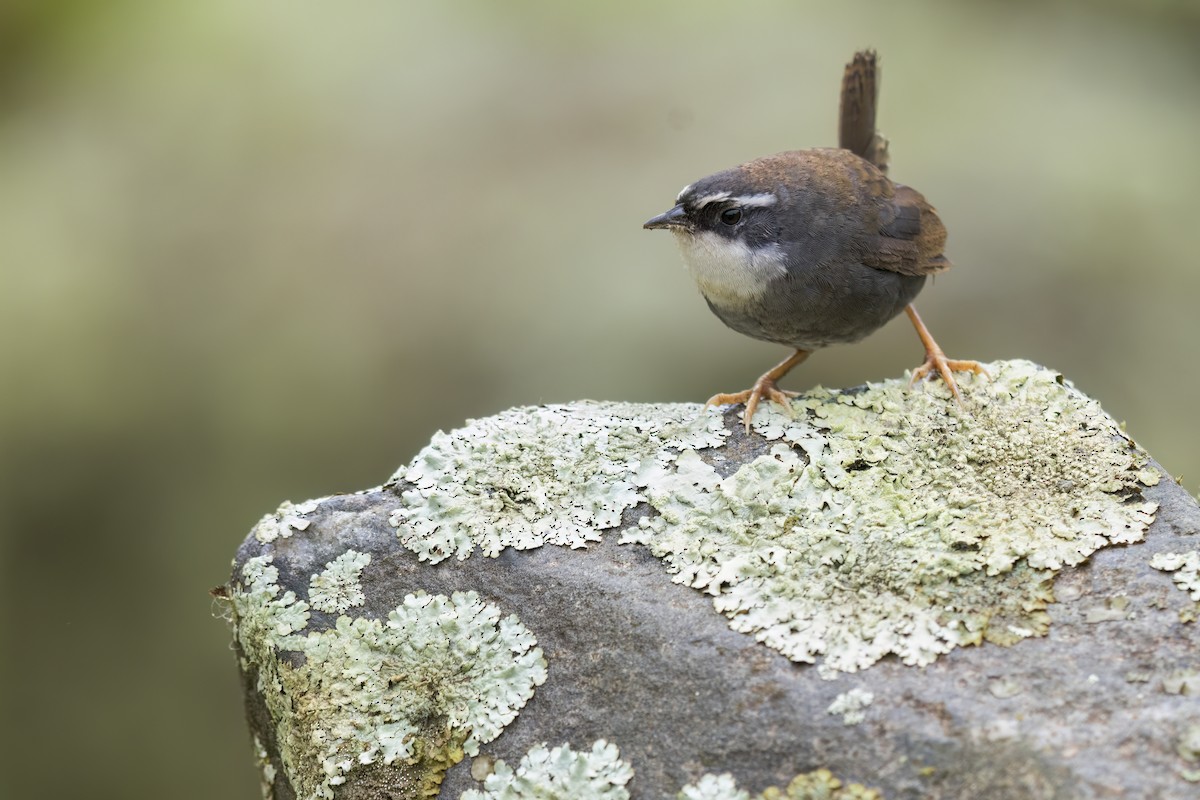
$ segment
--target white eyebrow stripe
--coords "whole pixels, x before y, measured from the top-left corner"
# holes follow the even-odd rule
[[[734,196],[728,191],[720,191],[699,197],[690,203],[694,208],[699,209],[704,207],[711,203],[728,202],[741,207],[766,207],[778,203],[778,197],[772,192],[757,193],[748,195]]]
[[[681,189],[677,195],[676,199],[676,203],[680,202],[684,195],[692,188],[692,184],[688,184]]]
[[[740,206],[747,207],[764,207],[773,205],[778,202],[777,196],[773,193],[769,192],[761,193],[730,198],[733,202]]]
[[[694,200],[692,204],[697,209],[702,208],[710,203],[719,202],[729,199],[730,195],[729,191],[719,191],[721,192],[712,193],[700,197]]]

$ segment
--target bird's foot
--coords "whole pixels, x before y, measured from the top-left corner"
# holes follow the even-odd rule
[[[764,397],[781,405],[790,416],[794,418],[794,411],[788,398],[798,396],[797,392],[779,389],[773,376],[769,373],[759,378],[751,389],[736,393],[730,394],[721,393],[713,396],[706,402],[705,406],[733,404],[745,404],[744,420],[745,430],[749,434],[753,417],[759,403]]]
[[[978,362],[971,360],[962,360],[948,359],[939,348],[927,350],[925,362],[913,371],[910,380],[910,386],[917,382],[935,374],[940,376],[947,385],[957,402],[961,405],[962,397],[953,375],[955,371],[971,372],[977,374],[981,374],[990,379],[990,373]]]
[[[784,407],[790,417],[794,417],[794,412],[789,401],[789,397],[795,397],[798,393],[779,389],[776,383],[796,365],[803,362],[812,352],[798,349],[794,353],[760,377],[751,389],[733,394],[717,394],[708,400],[704,406],[732,404],[745,404],[744,423],[746,434],[750,433],[753,416],[760,401],[764,396]]]
[[[914,306],[910,303],[905,309],[926,351],[925,362],[913,371],[910,381],[910,386],[936,372],[946,383],[959,406],[962,406],[962,397],[953,375],[953,371],[968,371],[978,374],[982,374],[990,379],[990,375],[980,363],[970,360],[948,360],[923,323]]]

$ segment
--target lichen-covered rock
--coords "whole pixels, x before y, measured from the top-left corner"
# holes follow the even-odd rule
[[[239,552],[228,594],[266,795],[277,798],[447,797],[466,800],[532,797],[660,798],[943,797],[1189,797],[1196,768],[1189,749],[1200,713],[1194,693],[1168,690],[1171,678],[1200,668],[1193,618],[1200,510],[1098,406],[1055,373],[1022,361],[989,364],[992,380],[965,378],[962,408],[936,383],[913,388],[898,380],[847,391],[814,390],[795,400],[795,417],[763,407],[746,437],[733,409],[594,403],[516,409],[439,436],[383,488],[284,507],[260,521]]]
[[[629,792],[624,788],[634,774],[630,765],[619,758],[619,748],[601,740],[594,743],[590,751],[578,752],[567,745],[550,749],[540,745],[525,753],[515,771],[503,761],[495,761],[491,773],[483,780],[483,790],[468,790],[462,794],[461,800],[629,800]]]
[[[1027,362],[996,364],[993,380],[974,382],[963,413],[946,413],[945,401],[894,382],[855,393],[813,391],[794,402],[795,420],[773,405],[756,419],[756,431],[779,444],[725,476],[704,460],[703,450],[722,444],[727,431],[691,406],[655,407],[653,412],[617,403],[518,409],[437,437],[399,477],[412,484],[392,518],[402,543],[426,560],[496,554],[505,546],[527,549],[545,544],[580,546],[619,523],[621,511],[647,501],[652,509],[620,541],[642,544],[667,563],[676,581],[710,593],[734,626],[795,660],[810,663],[824,653],[823,674],[857,671],[892,653],[908,664],[925,664],[956,646],[986,640],[1003,644],[1045,632],[1053,575],[1103,546],[1138,541],[1153,518],[1155,503],[1140,500],[1142,489],[1158,482],[1158,474],[1094,400],[1063,388],[1055,374]]]
[[[349,549],[310,581],[310,605],[277,585],[278,571],[268,554],[247,559],[229,594],[245,674],[255,674],[255,689],[269,712],[278,759],[292,789],[301,797],[331,798],[352,772],[374,764],[395,768],[410,797],[435,796],[444,770],[498,735],[546,678],[546,662],[532,635],[514,615],[502,619],[496,606],[481,601],[476,592],[455,592],[451,596],[411,593],[383,619],[340,615],[332,628],[304,633],[312,607],[341,611],[364,600],[357,576],[370,557]],[[275,778],[275,766],[267,759],[264,780]],[[340,602],[320,602],[333,596]]]
[[[1174,573],[1174,579],[1179,588],[1188,593],[1193,600],[1200,601],[1200,550],[1196,550],[1185,553],[1160,553],[1150,560],[1150,565],[1156,569]]]
[[[503,548],[527,549],[548,544],[582,547],[600,538],[600,531],[618,526],[623,511],[646,499],[638,490],[638,474],[647,467],[664,466],[680,449],[719,446],[727,434],[719,415],[698,415],[693,405],[640,406],[614,403],[581,403],[573,405],[515,409],[445,434],[440,432],[409,466],[398,471],[391,482],[406,484],[401,504],[390,519],[401,531],[401,541],[421,558],[434,564],[452,555],[465,560],[476,548],[493,557]]]

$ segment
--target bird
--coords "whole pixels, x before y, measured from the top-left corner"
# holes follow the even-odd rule
[[[888,142],[875,128],[880,70],[874,50],[857,52],[844,69],[839,120],[839,147],[793,150],[759,158],[697,180],[680,190],[673,207],[645,222],[643,228],[672,231],[685,264],[712,312],[729,328],[753,338],[790,347],[794,352],[759,378],[750,390],[713,395],[705,405],[745,404],[744,423],[747,434],[759,402],[765,397],[792,413],[789,398],[798,394],[778,388],[778,381],[820,347],[859,341],[904,311],[925,347],[925,361],[913,371],[910,384],[933,375],[941,376],[960,406],[963,398],[953,374],[956,370],[988,375],[978,361],[947,359],[911,304],[930,276],[951,268],[943,252],[948,234],[934,207],[918,191],[888,178]]]

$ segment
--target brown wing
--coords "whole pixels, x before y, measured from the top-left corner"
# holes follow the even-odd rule
[[[839,147],[848,150],[870,162],[886,173],[888,162],[887,141],[876,129],[876,120],[880,75],[877,56],[873,49],[856,52],[852,61],[846,65],[842,83],[839,119]]]
[[[904,185],[894,184],[894,194],[881,213],[878,233],[866,240],[863,262],[873,267],[906,275],[930,275],[949,269],[951,264],[943,253],[946,240],[946,229],[933,208],[919,192]]]

